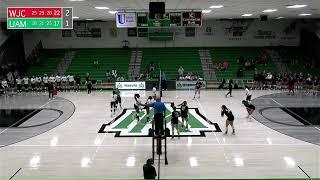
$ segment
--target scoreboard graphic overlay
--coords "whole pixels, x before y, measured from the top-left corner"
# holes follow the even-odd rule
[[[73,7],[7,7],[7,29],[73,29]]]

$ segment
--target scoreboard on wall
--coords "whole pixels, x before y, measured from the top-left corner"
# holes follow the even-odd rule
[[[117,27],[120,28],[135,28],[133,27],[142,28],[165,27],[201,27],[202,25],[202,12],[171,12],[163,14],[151,14],[147,12],[127,13],[123,12],[125,13],[117,13],[116,15]]]
[[[10,29],[73,29],[73,7],[68,7],[64,8],[60,7],[56,8],[57,7],[7,7],[7,28]]]

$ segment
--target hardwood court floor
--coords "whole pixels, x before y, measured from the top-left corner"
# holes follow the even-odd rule
[[[212,132],[205,132],[205,136],[195,136],[176,138],[172,140],[168,139],[168,157],[169,165],[165,166],[161,161],[161,178],[186,178],[190,179],[213,178],[295,178],[320,177],[320,146],[308,143],[283,134],[268,127],[254,119],[248,119],[246,110],[240,102],[246,97],[244,91],[234,91],[233,97],[224,98],[225,91],[209,91],[202,91],[200,99],[192,100],[193,91],[170,91],[164,92],[164,101],[179,103],[187,99],[189,108],[197,108],[201,114],[213,123],[217,123],[221,131],[225,130],[225,118],[220,117],[220,108],[223,103],[232,110],[235,116],[236,135],[231,135],[230,126],[228,135],[223,135],[223,132],[216,132],[216,127],[212,125]],[[46,132],[18,143],[0,148],[0,179],[9,179],[17,170],[22,169],[16,174],[15,179],[47,179],[54,177],[62,179],[88,179],[92,178],[103,179],[143,179],[142,167],[146,160],[151,157],[151,138],[135,136],[129,137],[115,137],[115,133],[98,133],[101,126],[113,120],[116,116],[110,117],[110,108],[111,92],[97,91],[88,96],[85,92],[69,93],[60,93],[59,96],[72,102],[75,107],[75,112],[68,120],[56,127]],[[132,92],[126,92],[122,98],[124,108],[133,108]],[[279,92],[277,91],[253,91],[253,98]],[[148,96],[152,92],[142,92],[142,96]],[[16,96],[30,96],[30,94],[22,94]],[[117,115],[121,114],[123,110],[118,110]],[[32,94],[36,96],[43,96],[39,94]],[[155,167],[159,167],[156,162]]]

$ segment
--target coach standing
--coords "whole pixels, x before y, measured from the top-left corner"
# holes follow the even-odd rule
[[[157,97],[156,102],[150,103],[145,105],[143,104],[140,105],[145,106],[153,107],[154,108],[154,112],[155,130],[155,134],[157,135],[164,134],[164,119],[166,108],[163,102],[162,103],[160,97]]]

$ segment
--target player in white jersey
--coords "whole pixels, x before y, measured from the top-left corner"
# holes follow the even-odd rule
[[[68,82],[67,76],[63,75],[61,77],[61,88],[62,90],[66,90],[67,84],[67,80]]]
[[[29,88],[29,79],[26,75],[23,79],[23,83],[25,91],[27,92]]]
[[[155,98],[156,100],[156,93],[157,89],[156,91],[156,85],[154,83],[152,90],[154,100]]]
[[[250,102],[251,100],[252,93],[251,92],[249,89],[249,88],[246,84],[245,86],[246,98],[247,99],[245,100]]]
[[[1,82],[1,87],[3,88],[4,92],[4,94],[6,94],[8,87],[8,83],[6,79],[4,77]]]
[[[52,75],[48,78],[50,79],[48,80],[50,84],[53,83],[55,83],[55,77],[56,76]]]
[[[44,77],[42,78],[44,87],[43,89],[46,90],[48,88],[48,84],[49,80],[48,82],[49,79],[47,75],[48,74],[44,74]]]
[[[55,78],[56,84],[57,82],[57,87],[60,88],[61,86],[61,77],[59,73],[58,73]]]
[[[41,84],[42,80],[40,76],[37,76],[36,79],[36,85],[37,91],[40,91],[41,89]]]
[[[21,93],[22,83],[22,81],[20,77],[19,76],[16,78],[17,92],[20,93]]]
[[[111,105],[111,117],[114,113],[115,115],[116,107],[117,109],[116,103],[117,99],[117,95],[115,91],[112,92],[110,107]]]
[[[35,76],[33,76],[30,78],[31,88],[32,86],[32,91],[34,91],[36,86],[36,80]]]
[[[71,73],[69,76],[68,74],[69,89],[68,87],[69,90],[72,89],[74,90],[74,80],[75,82],[74,77]]]

